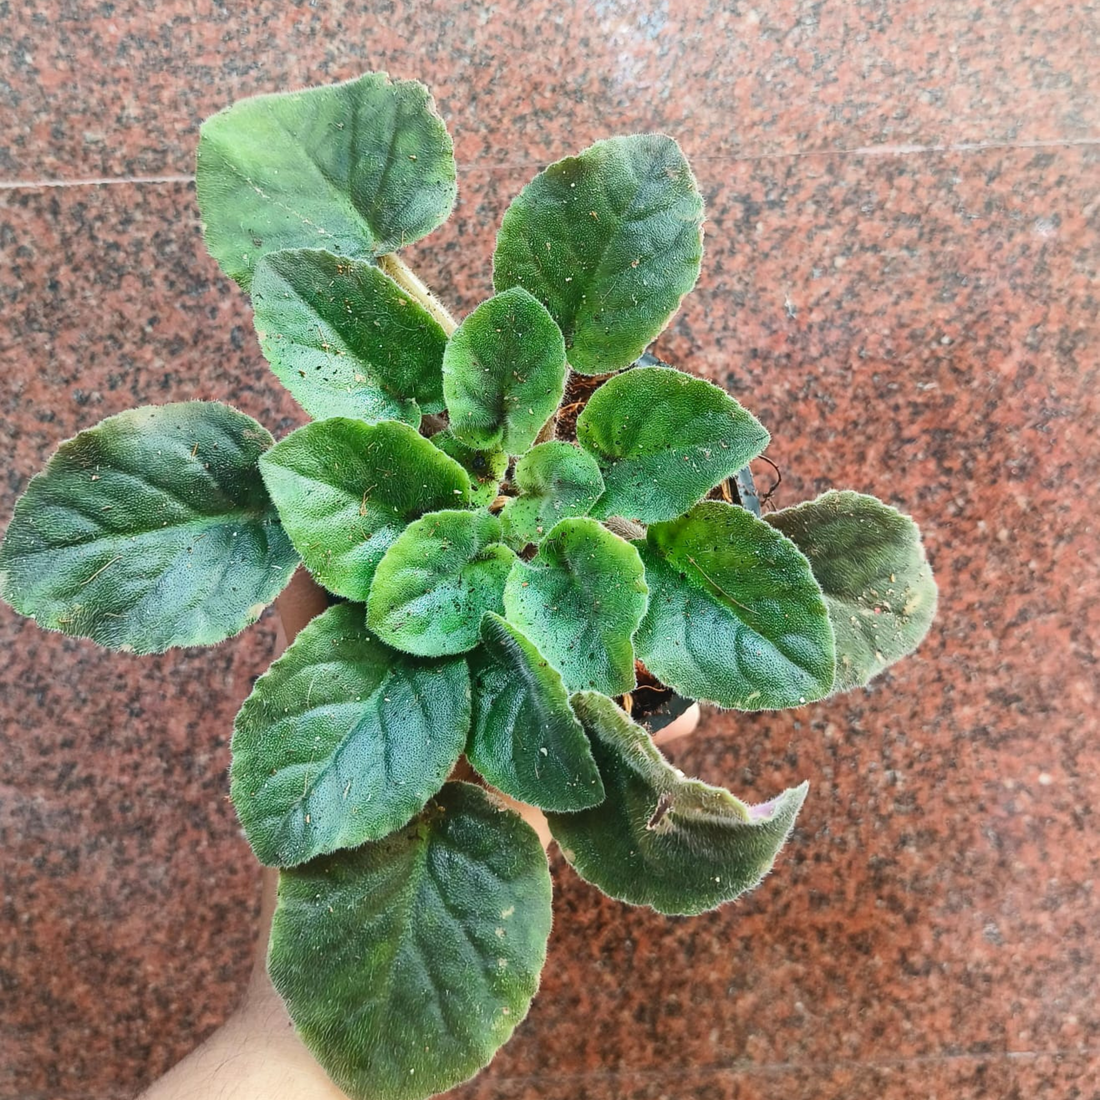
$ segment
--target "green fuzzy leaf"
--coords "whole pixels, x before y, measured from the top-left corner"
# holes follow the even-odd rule
[[[521,191],[504,215],[494,257],[494,285],[497,292],[520,285],[545,304],[564,335],[569,363],[583,374],[601,374],[624,368],[637,358],[666,325],[698,278],[702,254],[703,202],[687,162],[675,141],[661,134],[641,134],[599,141],[579,155],[552,164]]]
[[[834,690],[843,691],[863,686],[889,665],[915,650],[927,633],[936,611],[937,590],[915,521],[875,498],[849,491],[832,491],[804,504],[770,515],[767,521],[793,541],[808,558],[814,574],[822,588],[836,640],[837,657]]]
[[[498,494],[500,483],[506,473],[509,462],[508,453],[502,450],[480,450],[468,447],[454,436],[450,431],[444,430],[431,436],[431,443],[459,463],[466,471],[470,478],[472,487],[470,502],[473,507],[485,507],[492,503]]]
[[[596,457],[607,488],[591,512],[598,517],[620,516],[648,523],[677,518],[716,485],[761,453],[769,442],[769,434],[757,420],[719,387],[671,368],[642,366],[615,377],[596,390],[577,420],[577,441]]]
[[[447,337],[436,320],[377,267],[367,262],[338,257],[327,251],[283,250],[264,257],[257,265],[252,285],[254,319],[262,350],[280,380],[312,418],[347,416],[370,422],[394,419],[419,427],[421,412],[442,412],[442,360]]]
[[[403,651],[428,656],[460,653],[477,646],[482,615],[487,611],[503,611],[503,587],[517,556],[499,541],[502,529],[496,517],[483,512],[448,510],[431,513],[410,524],[392,544],[375,570],[368,603],[368,624],[385,642]]]
[[[610,699],[589,692],[572,696],[573,706],[590,739],[608,797],[598,807],[573,814],[548,814],[551,833],[578,874],[615,899],[671,915],[695,915],[728,902],[758,885],[771,868],[794,823],[809,787],[805,782],[758,806],[747,805],[725,790],[685,777],[665,761],[643,728],[633,723]]]
[[[646,539],[636,543],[645,566],[650,595],[648,612],[635,638],[639,656],[653,674],[684,696],[743,710],[774,709],[799,705],[826,696],[832,687],[835,659],[834,640],[824,599],[807,561],[792,542],[742,508],[719,502],[703,502],[679,519],[649,526]]]
[[[474,768],[490,783],[515,799],[548,810],[571,812],[598,804],[605,795],[585,733],[572,711],[561,677],[522,633],[498,615],[486,613],[481,626],[481,647],[470,656],[474,715],[467,755]]]
[[[261,462],[261,472],[290,537],[315,579],[331,591],[359,602],[366,602],[376,566],[407,524],[425,513],[469,503],[470,481],[461,467],[408,425],[390,420],[373,426],[354,419],[331,418],[298,428],[269,451]]]
[[[255,265],[262,255],[283,249],[322,247],[333,253],[366,257],[392,252],[425,236],[449,217],[457,193],[452,142],[425,86],[413,81],[390,82],[386,73],[369,73],[343,84],[244,99],[211,117],[201,127],[197,156],[196,189],[208,248],[225,273],[248,290]]]
[[[518,627],[561,674],[568,691],[591,689],[613,695],[629,690],[635,684],[634,651],[631,639],[645,613],[647,592],[641,560],[633,546],[588,517],[562,519],[544,539],[531,562],[516,561],[505,587],[504,602],[507,619]]]
[[[268,962],[271,978],[304,1042],[337,1085],[354,1100],[423,1100],[463,1082],[488,1063],[522,1020],[537,988],[551,925],[551,882],[546,859],[533,829],[475,785],[450,782],[410,826],[386,838],[281,873]]]
[[[407,823],[443,784],[463,750],[470,726],[470,679],[463,659],[429,660],[391,651],[366,630],[362,606],[348,603],[333,606],[307,625],[286,651],[259,680],[237,716],[232,745],[231,796],[256,857],[267,865],[289,867],[323,854],[382,838]]]
[[[17,505],[0,552],[0,596],[43,627],[94,640],[103,646],[144,654],[161,652],[173,646],[210,645],[224,640],[254,622],[287,583],[298,560],[259,477],[257,462],[273,441],[268,432],[249,416],[217,403],[189,402],[133,409],[111,417],[62,444],[43,472],[32,479]]]
[[[562,441],[549,441],[535,447],[517,461],[514,478],[521,495],[508,501],[501,515],[506,541],[516,549],[537,542],[563,518],[586,515],[604,490],[604,483],[597,463],[588,453],[573,445]]]
[[[469,446],[483,449],[500,448],[512,455],[526,453],[563,398],[566,373],[565,346],[561,333],[544,306],[523,289],[517,286],[482,303],[459,326],[449,339],[443,361],[443,385],[452,433]]]

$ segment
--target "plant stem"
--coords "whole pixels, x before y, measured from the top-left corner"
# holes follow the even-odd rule
[[[629,541],[644,538],[646,534],[646,528],[640,524],[622,517],[614,516],[603,521],[605,526],[612,532]]]
[[[378,263],[383,272],[391,278],[428,311],[444,330],[448,337],[457,329],[458,323],[446,308],[410,268],[394,252],[379,257]]]

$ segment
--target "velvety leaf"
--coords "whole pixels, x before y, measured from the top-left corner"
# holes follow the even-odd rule
[[[480,624],[485,611],[503,611],[502,593],[516,555],[500,542],[501,528],[497,518],[483,511],[444,510],[432,513],[410,524],[391,545],[375,570],[368,603],[368,625],[388,644],[411,653],[432,656],[464,652],[478,644]]]
[[[728,902],[757,885],[771,868],[794,823],[809,786],[805,782],[760,805],[747,805],[727,791],[684,776],[667,763],[643,728],[633,723],[609,698],[588,691],[572,697],[573,706],[588,735],[608,797],[597,807],[572,814],[548,814],[551,831],[567,859],[579,875],[612,897],[633,905],[646,905],[668,915],[694,915]]]
[[[937,602],[937,590],[915,521],[875,498],[849,491],[832,491],[804,504],[770,515],[767,521],[793,541],[808,558],[814,574],[822,588],[836,640],[837,661],[834,690],[843,691],[862,686],[889,665],[916,649],[926,634],[934,616]]]
[[[604,792],[586,737],[572,710],[560,675],[521,632],[498,615],[486,613],[481,626],[482,646],[470,655],[474,719],[466,755],[475,769],[490,783],[515,799],[548,810],[568,812],[592,806],[603,800]]]
[[[792,542],[742,508],[719,502],[703,502],[679,519],[649,526],[646,539],[638,542],[650,591],[649,610],[635,638],[639,657],[654,675],[683,695],[739,709],[756,710],[795,706],[828,695],[834,675],[834,643],[825,602],[807,561]]]
[[[647,523],[677,518],[720,482],[760,454],[769,442],[769,434],[757,420],[719,387],[669,367],[639,367],[614,377],[595,391],[577,420],[577,441],[596,457],[607,488],[591,512],[601,518],[617,515]]]
[[[392,651],[366,630],[362,605],[346,603],[333,606],[306,626],[282,656],[260,677],[237,717],[232,745],[231,796],[256,858],[269,866],[292,866],[319,855],[382,838],[407,823],[441,787],[464,748],[470,726],[470,681],[465,661],[458,659],[430,660]]]
[[[564,335],[569,363],[584,374],[601,374],[626,367],[660,333],[698,277],[701,262],[703,203],[690,169],[676,142],[661,134],[641,134],[599,141],[579,155],[552,164],[523,189],[505,213],[494,254],[494,286],[498,292],[520,285],[545,304]]]
[[[604,485],[597,462],[585,451],[564,441],[549,441],[538,445],[517,461],[514,478],[521,495],[508,500],[501,515],[506,541],[518,549],[530,543],[536,543],[563,518],[586,515],[603,491]]]
[[[298,560],[260,479],[257,462],[273,439],[255,420],[225,405],[195,401],[133,409],[111,417],[62,444],[45,469],[31,481],[16,507],[0,553],[0,593],[16,610],[46,628],[91,639],[107,647],[146,654],[177,646],[217,644],[252,623],[288,582]]]
[[[264,480],[295,546],[317,581],[333,592],[365,603],[376,565],[407,524],[425,513],[469,503],[470,481],[461,467],[406,424],[389,421],[370,426],[358,420],[334,418],[306,425],[289,434],[265,455],[261,465]]]
[[[281,873],[268,962],[271,978],[304,1042],[338,1086],[354,1100],[420,1100],[458,1085],[486,1065],[524,1017],[538,985],[551,924],[551,883],[546,858],[533,829],[475,785],[450,782],[409,827],[352,851],[343,851]]]
[[[469,447],[456,438],[450,431],[444,430],[431,436],[431,443],[459,463],[467,472],[472,485],[470,504],[476,507],[484,507],[492,503],[498,494],[500,483],[506,473],[509,461],[507,452],[500,450],[480,450]]]
[[[226,273],[248,290],[256,262],[266,253],[288,248],[321,247],[333,253],[366,257],[392,252],[425,236],[449,217],[457,191],[452,142],[425,86],[413,81],[390,82],[385,73],[369,73],[347,83],[244,99],[211,117],[201,127],[197,158],[196,187],[207,247]]]
[[[503,594],[507,619],[519,628],[561,674],[568,691],[591,688],[612,695],[628,690],[635,684],[633,635],[645,612],[647,590],[642,565],[635,548],[589,517],[562,519],[544,539],[531,562],[516,561]]]
[[[545,307],[523,289],[517,286],[482,303],[459,325],[447,344],[443,362],[443,385],[452,433],[469,446],[483,449],[498,448],[516,456],[528,450],[563,398],[566,374],[565,345],[560,331]]]
[[[447,337],[437,320],[372,263],[338,257],[326,251],[282,250],[264,257],[257,265],[252,285],[254,320],[264,354],[285,386],[312,418],[347,416],[370,422],[392,419],[419,426],[421,413],[442,411],[442,359]]]

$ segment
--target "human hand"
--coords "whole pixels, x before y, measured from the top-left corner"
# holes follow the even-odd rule
[[[222,1100],[268,1100],[275,1096],[306,1100],[346,1100],[298,1037],[280,996],[271,984],[266,967],[266,949],[277,896],[278,870],[264,867],[256,956],[245,996],[235,1015],[202,1045],[144,1093],[141,1100],[185,1100],[216,1095]],[[325,594],[301,568],[276,602],[277,622],[276,656],[283,651],[306,625],[329,606]],[[494,794],[522,816],[535,831],[546,849],[552,839],[543,812],[494,790]],[[699,707],[694,705],[653,737],[656,744],[663,745],[692,733],[699,723]],[[460,778],[476,779],[463,758],[453,774]]]

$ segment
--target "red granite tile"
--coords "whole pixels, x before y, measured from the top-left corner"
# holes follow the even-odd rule
[[[208,652],[190,652],[142,663],[97,652],[87,645],[49,636],[5,613],[0,634],[4,785],[0,790],[0,879],[3,889],[0,930],[0,1096],[8,1098],[105,1096],[113,1088],[123,1097],[167,1068],[225,1017],[243,989],[253,937],[256,872],[224,793],[231,719],[272,639],[266,627],[242,643]]]
[[[874,1065],[746,1065],[681,1072],[657,1072],[652,1074],[606,1073],[519,1080],[501,1079],[491,1071],[479,1081],[451,1095],[462,1100],[605,1100],[627,1096],[632,1100],[770,1100],[780,1095],[787,1100],[850,1100],[854,1096],[888,1100],[1030,1100],[1033,1096],[1063,1100],[1095,1100],[1100,1094],[1100,1058],[1094,1054],[1057,1056],[969,1057],[917,1060],[898,1059]]]
[[[61,178],[190,172],[198,120],[242,95],[352,77],[371,68],[429,82],[454,130],[463,164],[541,162],[561,154],[563,136],[573,148],[615,131],[663,128],[678,135],[693,156],[761,156],[879,144],[1054,141],[1097,138],[1097,19],[1091,6],[980,2],[840,4],[762,2],[737,7],[720,0],[586,0],[565,4],[458,5],[447,0],[254,3],[246,10],[216,2],[165,3],[152,0],[39,0],[3,6],[0,47],[8,68],[0,87],[0,107],[9,113],[10,127],[0,142],[0,173],[9,178]]]
[[[1095,1096],[1097,872],[1096,668],[1100,575],[1095,557],[1098,471],[1096,151],[1082,149],[698,164],[710,208],[704,279],[658,350],[730,387],[771,427],[785,505],[833,484],[877,492],[913,512],[924,525],[942,588],[941,616],[926,646],[869,691],[783,715],[715,716],[676,756],[682,767],[756,797],[809,777],[812,791],[790,847],[758,893],[713,915],[672,922],[607,901],[558,866],[557,922],[543,991],[526,1024],[471,1096],[924,1096]],[[125,1095],[182,1053],[231,1008],[247,962],[252,864],[224,801],[225,746],[233,710],[264,662],[267,632],[215,649],[138,662],[39,633],[1,610],[0,720],[5,726],[0,845],[5,902],[0,919],[0,1097]],[[282,433],[296,416],[265,376],[244,304],[200,254],[191,190],[182,186],[9,192],[0,208],[0,408],[11,427],[10,459],[0,490],[1,513],[61,437],[133,403],[198,395],[232,400]],[[454,222],[411,252],[418,267],[463,310],[488,291],[492,229],[527,170],[472,172]]]

